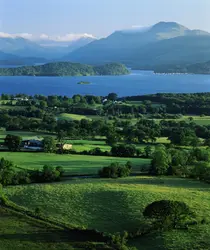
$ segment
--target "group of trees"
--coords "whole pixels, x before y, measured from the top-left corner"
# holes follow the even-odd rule
[[[0,161],[0,182],[3,186],[12,185],[26,184],[40,182],[47,182],[60,181],[64,173],[64,171],[62,167],[58,167],[46,166],[46,164],[40,172],[40,170],[34,171],[26,171],[28,170],[17,171],[18,167],[14,165],[14,163],[10,161],[3,158],[1,158]]]
[[[152,103],[157,103],[165,106],[165,113],[174,114],[180,114],[187,115],[185,114],[206,115],[210,115],[210,93],[208,92],[206,93],[191,93],[185,94],[161,93],[149,95],[127,97],[126,100],[131,101],[149,101]],[[156,113],[159,113],[157,108]]]
[[[106,167],[105,167],[99,171],[99,176],[102,178],[120,178],[129,176],[131,172],[132,168],[132,164],[129,162],[128,162],[124,165],[120,164],[117,162],[115,163],[111,163],[110,166]]]
[[[7,76],[78,76],[99,75],[118,75],[129,74],[129,72],[125,66],[119,63],[112,63],[100,66],[93,66],[84,64],[67,62],[57,62],[53,63],[48,63],[43,65],[33,66],[25,66],[14,68],[1,68],[0,71],[0,75]]]
[[[184,149],[167,148],[164,146],[159,144],[156,148],[152,156],[152,161],[150,170],[151,174],[160,175],[175,175],[185,177],[191,177],[195,178],[209,182],[210,180],[210,149],[195,148],[190,150]]]

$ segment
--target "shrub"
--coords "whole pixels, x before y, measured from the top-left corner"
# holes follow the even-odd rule
[[[131,172],[132,166],[130,162],[127,162],[124,166],[119,164],[120,163],[111,163],[111,165],[107,167],[105,167],[101,170],[99,172],[99,176],[102,178],[112,178],[125,177],[129,176]]]

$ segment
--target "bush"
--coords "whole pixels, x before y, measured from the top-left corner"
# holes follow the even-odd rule
[[[60,181],[60,180],[64,173],[64,171],[62,167],[57,167],[55,168],[51,166],[45,165],[43,166],[43,171],[36,171],[31,174],[31,178],[33,181],[34,182],[49,182]]]
[[[132,168],[132,166],[130,162],[127,162],[124,166],[119,164],[120,163],[113,163],[109,166],[108,167],[104,167],[103,169],[99,171],[99,176],[102,178],[116,178],[120,177],[120,178],[129,176],[131,172]]]
[[[114,156],[119,157],[134,157],[136,155],[137,151],[135,146],[133,145],[115,145],[117,146],[113,146],[111,150],[111,154]]]

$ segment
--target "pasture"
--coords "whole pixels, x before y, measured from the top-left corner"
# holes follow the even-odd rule
[[[150,164],[150,159],[130,158],[122,158],[101,156],[71,155],[64,155],[41,153],[15,152],[0,152],[0,158],[4,157],[4,158],[13,162],[20,168],[29,170],[40,169],[45,165],[58,166],[62,166],[67,174],[76,175],[80,174],[84,175],[89,174],[97,174],[99,170],[103,167],[107,166],[113,162],[118,162],[124,164],[128,161],[131,161],[133,165],[133,172],[137,173],[141,171],[142,167]]]
[[[179,200],[187,203],[196,214],[199,221],[205,218],[208,222],[210,219],[210,185],[187,179],[172,178],[166,177],[161,178],[149,177],[131,177],[123,179],[91,179],[85,180],[77,179],[62,183],[51,184],[9,187],[5,188],[5,192],[12,201],[33,211],[37,207],[41,208],[42,213],[50,218],[77,226],[96,229],[107,232],[121,232],[125,230],[134,231],[139,227],[144,219],[142,213],[145,207],[150,203],[156,200],[167,199]],[[130,242],[129,243],[140,248],[146,246],[142,249],[193,249],[188,247],[192,238],[196,247],[209,242],[210,224],[200,225],[197,226],[186,231],[173,231],[151,236],[151,241],[140,238]],[[205,248],[193,248],[196,249],[207,249]]]
[[[175,121],[180,122],[178,121],[192,122],[197,123],[195,124],[205,126],[210,125],[210,116],[193,116],[195,115],[189,116],[190,115],[186,116],[182,116],[181,118],[175,119],[153,119],[158,123],[160,123],[161,120],[171,121]]]
[[[82,115],[74,114],[63,113],[61,114],[58,116],[57,115],[57,119],[62,120],[77,120],[79,121],[83,119],[87,119],[90,120],[90,118],[86,116]]]

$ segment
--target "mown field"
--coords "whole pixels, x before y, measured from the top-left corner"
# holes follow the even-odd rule
[[[107,166],[113,162],[118,162],[124,164],[128,161],[131,161],[133,165],[133,172],[140,172],[143,166],[151,164],[149,159],[131,158],[123,158],[100,156],[96,156],[74,155],[63,155],[42,153],[12,152],[0,152],[0,158],[3,157],[15,163],[18,167],[30,170],[39,169],[45,165],[58,166],[62,166],[66,172],[66,174],[70,174],[74,175],[81,174],[85,175],[88,174],[97,174],[99,170],[103,167]]]
[[[79,121],[83,119],[87,119],[90,120],[90,118],[84,115],[71,114],[67,113],[64,113],[60,114],[58,117],[57,115],[57,119],[62,120],[79,120]]]
[[[143,220],[142,213],[146,205],[156,200],[167,199],[177,200],[186,202],[197,215],[198,220],[205,219],[210,222],[210,189],[209,185],[192,180],[175,178],[131,177],[129,178],[115,180],[99,179],[80,180],[80,179],[62,183],[11,187],[7,187],[5,191],[9,198],[14,202],[31,210],[39,207],[44,215],[57,220],[77,226],[83,226],[87,228],[92,228],[107,232],[116,232],[125,230],[134,231],[140,226]],[[175,231],[153,235],[148,238],[140,238],[128,243],[137,246],[138,249],[180,249],[209,249],[201,247],[210,244],[209,236],[210,234],[210,224],[199,225],[191,228],[186,231]],[[192,248],[192,242],[196,247]]]

